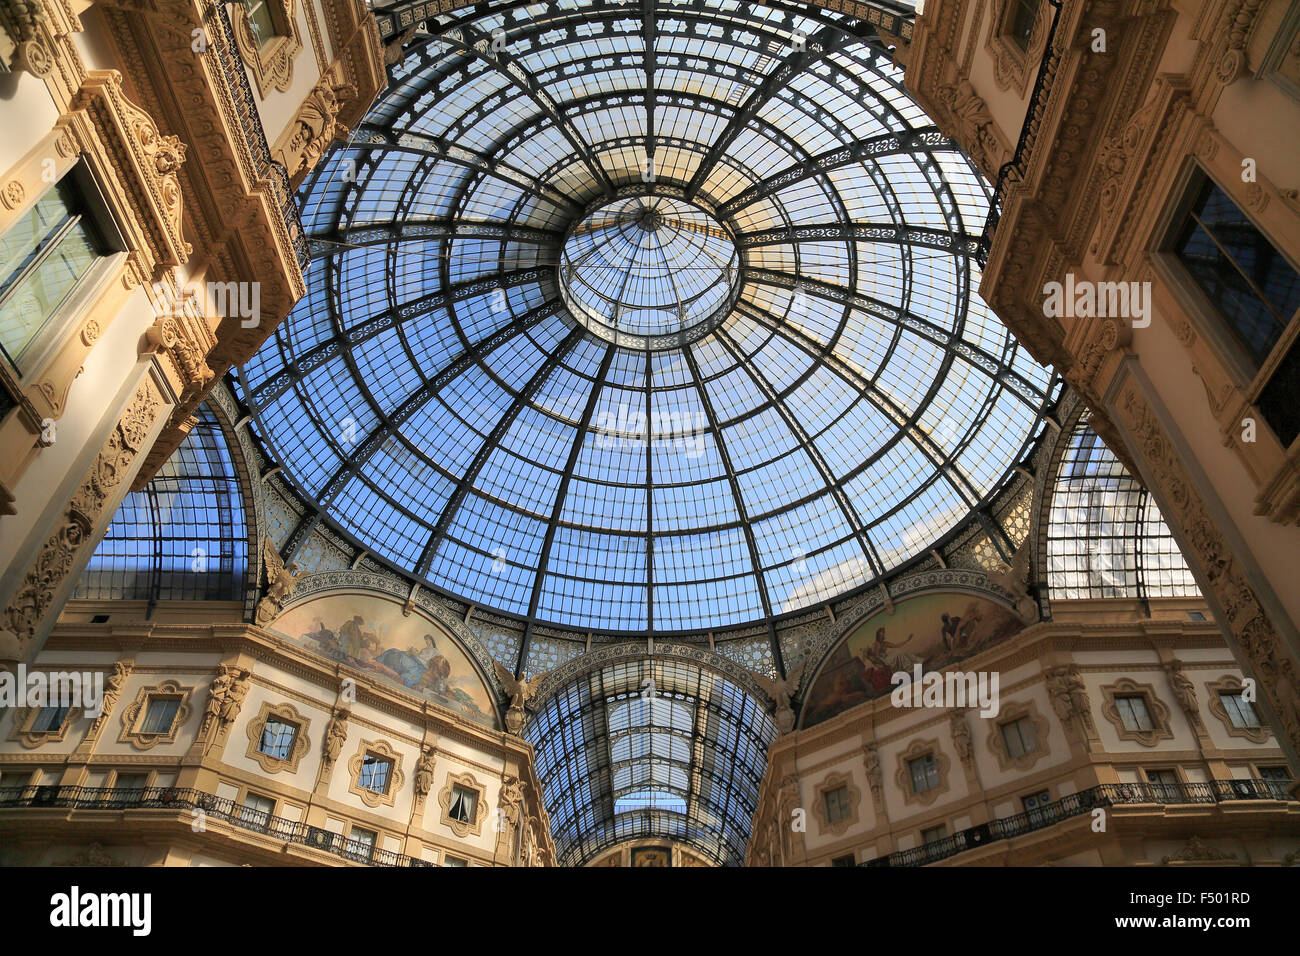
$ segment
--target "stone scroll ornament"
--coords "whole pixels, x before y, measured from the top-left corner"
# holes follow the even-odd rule
[[[546,673],[537,674],[530,680],[515,677],[508,669],[498,662],[493,661],[496,675],[506,693],[510,698],[510,703],[506,711],[505,720],[508,732],[515,736],[519,735],[526,721],[527,716],[525,708],[536,694],[538,688]]]
[[[260,626],[264,626],[272,621],[280,612],[283,605],[300,579],[305,575],[306,571],[298,571],[297,563],[291,563],[286,567],[269,535],[264,538],[263,553],[263,562],[266,579],[266,593],[256,606],[255,623]]]

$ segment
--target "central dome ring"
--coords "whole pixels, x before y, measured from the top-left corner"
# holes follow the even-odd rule
[[[701,206],[675,197],[647,193],[602,201],[588,208],[566,233],[557,271],[562,298],[571,315],[597,337],[627,348],[662,350],[681,347],[708,334],[730,315],[740,292],[742,270],[739,250],[732,231]]]

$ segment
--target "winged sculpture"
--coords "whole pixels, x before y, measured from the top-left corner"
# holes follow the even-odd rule
[[[511,699],[506,715],[507,728],[513,734],[517,734],[522,727],[526,716],[524,708],[536,693],[537,689],[544,674],[535,674],[531,680],[522,677],[516,678],[512,672],[498,661],[493,660],[496,675],[506,693]]]
[[[287,568],[268,534],[264,540],[262,556],[266,579],[266,588],[264,597],[258,603],[254,621],[259,625],[265,625],[277,616],[284,602],[292,592],[297,582],[307,572],[299,571],[297,563],[290,563]]]
[[[775,720],[780,734],[790,733],[794,726],[795,719],[791,701],[799,687],[807,661],[806,656],[787,671],[785,677],[773,680],[760,675],[756,675],[760,684],[776,702]]]

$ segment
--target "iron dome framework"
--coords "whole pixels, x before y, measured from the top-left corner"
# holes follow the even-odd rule
[[[313,254],[306,298],[240,373],[239,389],[263,442],[312,511],[283,547],[294,552],[320,522],[400,573],[467,602],[533,622],[611,634],[701,631],[772,619],[878,581],[973,521],[990,526],[986,506],[1040,431],[1061,384],[1030,359],[976,296],[978,234],[991,193],[974,168],[910,99],[879,38],[865,21],[799,4],[656,0],[645,2],[484,3],[414,27],[387,91],[349,141],[320,164],[300,195]],[[678,303],[681,327],[620,344],[573,317],[558,274],[566,240],[592,208],[625,202],[685,205],[718,224],[738,251],[734,293],[725,314],[690,323],[669,276],[641,277],[646,296]],[[606,293],[607,304],[628,307],[626,292]]]

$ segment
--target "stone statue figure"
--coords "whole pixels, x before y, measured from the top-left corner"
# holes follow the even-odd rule
[[[420,797],[425,797],[431,790],[434,784],[434,771],[436,763],[436,759],[433,748],[427,746],[423,748],[422,755],[418,763],[414,780],[415,792]]]
[[[1171,684],[1175,698],[1185,713],[1195,716],[1198,711],[1198,704],[1194,686],[1192,682],[1183,671],[1181,661],[1171,660],[1164,665]]]
[[[102,697],[100,713],[93,723],[91,733],[95,732],[110,715],[119,699],[126,681],[132,670],[132,664],[127,662],[119,661],[114,663],[113,673],[108,677]]]
[[[333,764],[338,758],[342,751],[348,732],[348,721],[350,714],[347,708],[339,708],[330,719],[322,745],[322,753],[326,767]]]

